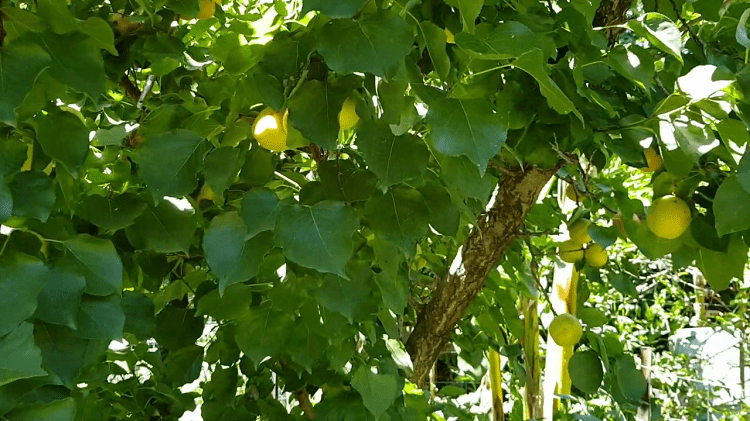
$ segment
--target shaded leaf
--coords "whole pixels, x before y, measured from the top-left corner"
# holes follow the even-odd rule
[[[122,301],[122,307],[125,314],[124,331],[135,335],[138,339],[143,340],[150,338],[153,334],[156,327],[155,314],[155,306],[152,299],[140,292],[128,291],[124,291]]]
[[[6,43],[0,52],[0,123],[16,126],[16,120],[15,109],[20,106],[33,86],[35,81],[42,70],[48,67],[51,62],[49,54],[36,44],[16,41]]]
[[[370,371],[369,367],[362,366],[352,375],[351,385],[362,397],[364,404],[375,417],[377,419],[391,406],[398,397],[402,395],[403,383],[403,379],[393,374],[377,374]]]
[[[730,176],[724,180],[717,190],[713,203],[713,211],[715,215],[716,223],[716,231],[719,236],[723,236],[730,233],[739,232],[750,229],[750,194],[747,190],[743,188],[739,180],[738,176]]]
[[[222,294],[228,285],[246,281],[257,275],[259,268],[264,256],[273,246],[273,240],[270,232],[265,232],[247,240],[247,229],[242,219],[237,212],[227,212],[213,218],[203,237],[203,246],[208,264],[212,271],[219,279],[219,290]]]
[[[194,345],[196,340],[200,337],[203,331],[204,325],[202,317],[196,317],[196,311],[193,309],[183,309],[172,306],[167,306],[156,316],[156,329],[154,332],[154,338],[171,352],[187,346]]]
[[[76,403],[75,399],[71,397],[66,398],[49,402],[40,402],[20,407],[8,414],[8,419],[20,421],[74,421],[76,412]]]
[[[383,77],[396,68],[405,55],[410,51],[413,40],[412,30],[405,20],[391,11],[382,10],[374,14],[366,16],[358,20],[341,19],[333,20],[324,25],[320,34],[318,50],[325,59],[328,66],[339,74],[347,74],[357,72],[364,72]]]
[[[46,114],[38,114],[33,121],[38,141],[46,155],[61,163],[71,174],[75,175],[84,163],[89,151],[89,131],[80,119],[72,113],[61,111],[57,111]]]
[[[549,76],[545,68],[546,64],[541,50],[535,49],[523,55],[512,63],[513,66],[523,70],[536,79],[542,94],[547,100],[550,106],[559,113],[564,115],[572,112],[583,124],[584,122],[583,117],[573,103]]]
[[[126,235],[130,243],[137,249],[150,250],[161,253],[168,253],[179,252],[188,253],[193,240],[193,236],[197,228],[196,216],[191,209],[186,211],[181,210],[170,201],[164,201],[154,208],[149,207],[144,210],[141,216],[136,219],[134,223],[126,228]]]
[[[278,214],[283,206],[274,192],[265,188],[256,188],[246,192],[242,199],[241,214],[242,218],[245,223],[247,231],[247,238],[252,237],[263,231],[272,230],[275,226]]]
[[[18,174],[12,180],[9,185],[13,199],[13,216],[20,217],[35,218],[45,222],[51,213],[55,200],[55,193],[51,178],[41,171],[26,171]]]
[[[91,295],[105,296],[121,292],[123,277],[123,265],[111,241],[103,239],[95,238],[87,234],[79,234],[79,235],[63,242],[79,266],[86,278],[87,284],[85,292]]]
[[[281,211],[277,220],[275,234],[277,239],[284,249],[284,254],[292,261],[302,266],[312,268],[321,272],[329,272],[345,277],[344,267],[351,256],[353,244],[352,235],[359,226],[358,218],[352,208],[348,207],[341,203],[330,201],[324,201],[311,206],[287,206]]]
[[[8,334],[0,339],[0,353],[3,357],[0,361],[0,385],[4,385],[19,379],[24,379],[33,377],[46,376],[46,371],[41,368],[42,362],[41,352],[34,342],[33,327],[31,323],[24,322]]]
[[[355,14],[366,4],[368,0],[342,0],[338,1],[320,0],[304,0],[301,14],[304,15],[308,12],[313,10],[318,11],[334,19],[343,18],[350,18]]]
[[[249,314],[237,320],[236,341],[241,351],[247,355],[256,367],[267,357],[276,358],[284,348],[288,341],[294,325],[294,319],[292,314],[274,309],[269,305],[265,304],[258,307],[252,308]],[[269,323],[270,319],[274,323]]]
[[[77,329],[77,315],[87,280],[76,266],[76,262],[71,259],[63,259],[54,263],[50,268],[48,281],[38,296],[38,307],[35,314],[36,318],[48,323],[64,325],[73,329]]]
[[[121,298],[120,292],[104,297],[85,295],[82,299],[77,321],[78,327],[76,331],[76,335],[84,338],[92,339],[117,340],[122,338],[126,317],[122,307]]]
[[[478,168],[482,176],[485,172],[489,159],[498,154],[506,140],[507,129],[501,117],[495,113],[491,103],[483,99],[462,100],[447,98],[431,104],[425,120],[432,126],[430,135],[426,138],[431,147],[442,154],[450,156],[466,155]]]
[[[197,173],[202,160],[200,148],[203,143],[202,139],[195,133],[181,129],[168,131],[149,138],[133,153],[133,157],[138,165],[138,171],[157,201],[166,196],[180,197],[189,194],[197,187]]]
[[[373,122],[365,124],[358,130],[357,139],[357,144],[367,162],[369,169],[377,175],[381,182],[383,189],[408,180],[421,180],[427,169],[427,164],[430,157],[429,151],[422,140],[415,135],[407,134],[400,136],[394,136],[388,126],[384,123]]]
[[[427,230],[428,209],[421,194],[416,190],[404,187],[400,187],[390,190],[382,195],[372,197],[365,203],[365,215],[372,229],[377,237],[392,242],[409,254],[413,253],[417,240],[425,234]]]
[[[37,307],[37,297],[44,287],[49,275],[48,270],[40,260],[28,255],[7,250],[0,258],[0,337],[15,329],[20,323],[33,315]]]
[[[124,228],[134,223],[137,217],[141,215],[147,207],[145,202],[137,195],[130,193],[105,197],[98,195],[85,196],[81,200],[76,208],[76,214],[82,218],[86,219],[95,225],[105,230],[114,231]]]

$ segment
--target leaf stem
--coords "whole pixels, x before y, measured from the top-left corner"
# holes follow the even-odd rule
[[[0,256],[2,255],[9,241],[10,237],[10,232],[6,237],[5,241],[4,241],[2,246],[0,249]]]

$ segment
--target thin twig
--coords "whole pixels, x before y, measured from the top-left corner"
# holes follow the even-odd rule
[[[545,298],[550,307],[552,313],[556,316],[558,315],[555,310],[553,305],[547,293],[546,289],[542,287],[539,277],[538,271],[539,265],[536,259],[535,253],[533,251],[532,246],[530,240],[530,236],[527,229],[525,225],[521,225],[521,230],[524,231],[523,237],[526,244],[529,249],[529,252],[531,256],[531,261],[530,266],[531,272],[538,290]]]
[[[687,29],[691,37],[701,48],[705,58],[706,54],[706,45],[694,30],[691,25],[682,17],[681,12],[678,8],[676,4],[675,0],[670,0],[670,1],[677,16],[680,21]]]

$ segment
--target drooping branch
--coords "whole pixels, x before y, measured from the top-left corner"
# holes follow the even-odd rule
[[[491,207],[479,217],[477,224],[462,248],[460,256],[460,264],[454,264],[449,275],[438,286],[431,300],[421,311],[416,324],[405,345],[411,357],[414,369],[410,380],[420,386],[424,385],[432,365],[448,342],[450,334],[473,300],[483,287],[485,278],[495,266],[509,246],[515,241],[525,217],[536,201],[543,188],[558,168],[546,169],[527,167],[510,170],[503,175]]]

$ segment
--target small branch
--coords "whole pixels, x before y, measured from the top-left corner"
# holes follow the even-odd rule
[[[149,75],[143,90],[140,95],[138,101],[136,105],[137,108],[140,109],[144,102],[145,98],[150,92],[153,86],[155,80],[155,76],[153,75]]]
[[[304,412],[309,420],[314,420],[314,414],[312,405],[309,398],[309,395],[305,389],[301,388],[294,393],[295,399],[298,401],[301,408]]]
[[[702,50],[705,56],[706,45],[694,30],[691,25],[682,17],[681,12],[678,8],[675,0],[669,0],[678,18],[685,28],[686,27],[691,37]]]
[[[137,86],[135,86],[127,75],[123,75],[120,81],[120,85],[122,86],[125,91],[126,96],[128,96],[132,100],[136,102],[139,100],[141,93]]]

